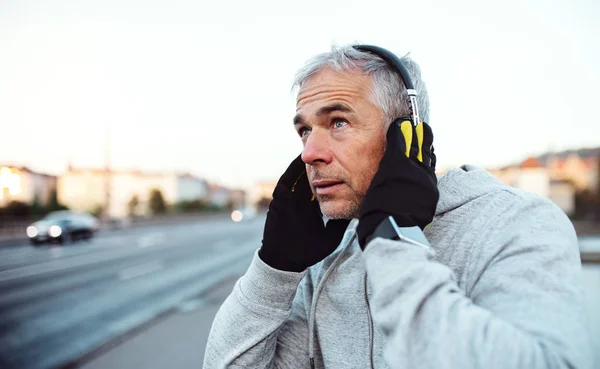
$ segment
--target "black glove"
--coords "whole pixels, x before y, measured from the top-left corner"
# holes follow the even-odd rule
[[[435,156],[433,152],[433,134],[429,125],[425,123],[421,123],[415,128],[410,119],[402,118],[392,122],[387,133],[387,148],[381,160],[377,171],[364,198],[360,211],[359,223],[357,231],[360,246],[364,250],[368,238],[385,218],[391,215],[400,227],[407,227],[418,226],[422,229],[432,221],[439,197],[435,172]]]
[[[290,165],[278,182],[273,194],[273,199],[270,204],[264,229],[262,244],[259,254],[260,258],[267,264],[276,269],[287,271],[300,272],[322,260],[337,248],[349,223],[349,220],[329,220],[325,228],[318,202],[314,197],[310,187],[306,173],[305,164],[299,155]]]

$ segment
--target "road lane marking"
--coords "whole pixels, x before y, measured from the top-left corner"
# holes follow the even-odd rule
[[[72,259],[60,258],[36,264],[27,265],[12,269],[0,271],[0,282],[4,282],[8,281],[37,275],[47,273],[56,272],[78,267],[86,266],[118,259],[135,254],[129,251],[109,255],[99,254],[88,255],[90,254],[73,255]],[[75,258],[81,258],[83,257],[88,258],[84,260],[75,260]]]
[[[152,247],[161,243],[166,239],[165,234],[164,232],[154,232],[152,233],[143,235],[137,238],[137,243],[140,248]]]
[[[50,249],[50,254],[53,259],[60,258],[63,254],[63,249],[61,248],[54,247]]]
[[[23,320],[30,329],[25,329],[10,343],[14,347],[24,347],[39,338],[39,329],[34,329],[41,326],[50,327],[53,334],[57,334],[87,321],[91,318],[102,316],[106,311],[118,306],[124,307],[133,302],[148,297],[150,293],[160,292],[160,296],[152,299],[152,303],[136,309],[122,319],[106,322],[110,334],[114,334],[127,326],[131,329],[131,323],[144,321],[153,317],[157,313],[165,311],[188,299],[198,297],[201,292],[212,287],[215,283],[234,275],[242,275],[251,263],[252,255],[256,254],[256,245],[259,239],[246,243],[241,243],[238,248],[226,253],[215,253],[203,258],[196,258],[174,268],[173,273],[161,273],[161,278],[150,275],[146,278],[136,278],[121,284],[123,286],[131,284],[132,289],[124,293],[118,293],[113,296],[105,294],[89,294],[83,299],[79,299],[69,306],[72,314],[64,314],[63,310],[57,309],[35,316],[29,314],[36,311],[30,304],[14,314],[13,318]],[[165,270],[170,265],[165,264]]]
[[[42,261],[9,269],[3,270],[1,266],[5,261],[0,259],[0,283],[29,277],[49,273],[58,272],[74,268],[78,268],[120,259],[138,254],[140,249],[134,246],[133,248],[129,247],[112,247],[104,249],[99,248],[97,252],[70,254],[68,258],[64,257]],[[176,243],[180,246],[188,246],[190,242],[196,242],[185,237],[184,241]],[[165,242],[155,245],[156,249],[165,249],[171,246]],[[47,253],[47,250],[33,249],[32,253],[36,255]],[[242,246],[237,243],[235,248],[226,248],[227,252],[233,249],[238,249]],[[130,238],[129,245],[135,245],[135,238]],[[208,243],[207,240],[201,240],[202,244]],[[166,242],[166,235],[162,232],[155,233],[163,233]],[[218,235],[221,237],[227,237],[227,235]],[[124,241],[127,237],[121,237]],[[260,242],[254,243],[260,245]],[[67,256],[66,252],[63,256]]]
[[[164,265],[160,262],[155,260],[155,261],[150,262],[142,264],[122,270],[118,274],[119,280],[124,281],[144,275],[152,273],[160,270],[164,268]]]
[[[194,311],[208,304],[206,302],[204,299],[198,298],[193,298],[195,299],[185,300],[178,304],[177,307],[178,311],[184,313],[189,313]]]

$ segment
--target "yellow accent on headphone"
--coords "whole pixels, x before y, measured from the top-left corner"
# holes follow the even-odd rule
[[[417,159],[421,162],[423,162],[422,148],[424,131],[423,133],[423,123],[421,122],[420,121],[416,128],[416,133],[418,142],[418,150]]]
[[[405,140],[406,146],[406,150],[405,155],[410,158],[410,151],[412,143],[413,134],[412,129],[412,124],[410,121],[406,120],[400,124],[400,128]]]

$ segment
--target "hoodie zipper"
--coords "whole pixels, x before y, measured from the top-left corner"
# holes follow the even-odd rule
[[[370,360],[370,369],[374,369],[374,354],[373,356],[374,348],[374,329],[372,317],[370,307],[370,303],[368,297],[368,290],[367,275],[365,271],[364,282],[365,299],[367,306],[367,312],[369,324],[369,338]]]
[[[311,306],[310,314],[309,319],[309,348],[308,352],[309,354],[310,368],[315,369],[314,358],[314,338],[315,332],[314,325],[314,321],[316,318],[316,308],[319,296],[322,289],[325,283],[329,277],[332,272],[345,254],[356,237],[356,232],[346,244],[343,249],[325,273],[322,279],[318,285]]]

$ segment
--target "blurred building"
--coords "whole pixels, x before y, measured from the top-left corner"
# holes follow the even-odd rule
[[[595,149],[588,149],[574,150],[556,153],[547,153],[535,158],[531,157],[518,164],[490,170],[493,174],[503,182],[507,184],[526,191],[536,193],[552,200],[568,215],[572,215],[575,210],[575,198],[577,191],[587,190],[596,191],[599,185],[600,155],[600,148]]]
[[[575,210],[575,188],[572,182],[564,180],[551,180],[550,185],[551,192],[550,190],[549,198],[557,205],[568,215],[574,214]]]
[[[225,207],[230,203],[231,199],[231,195],[229,189],[223,186],[216,184],[209,184],[209,202],[212,206],[219,207]]]
[[[109,175],[103,170],[91,169],[72,169],[60,176],[58,180],[58,197],[60,202],[72,209],[89,212],[97,212],[105,207],[107,196],[107,189],[109,189],[109,199],[108,214],[112,217],[124,217],[130,215],[129,203],[135,195],[140,203],[136,208],[136,215],[146,215],[150,213],[148,201],[152,189],[159,189],[167,205],[173,205],[182,201],[203,200],[208,201],[209,195],[209,189],[206,181],[188,174],[164,173],[146,173],[138,171],[111,171]]]
[[[574,212],[575,196],[576,189],[571,181],[553,178],[551,171],[537,158],[528,158],[519,164],[497,169],[488,170],[504,183],[521,190],[537,194],[550,199],[558,205],[566,214],[570,215]]]
[[[489,171],[501,181],[509,185],[526,191],[535,193],[548,198],[550,194],[550,184],[551,178],[547,169],[543,167],[537,159],[533,158],[529,158],[518,165],[505,167],[500,169],[492,169]]]
[[[599,158],[585,158],[573,153],[563,158],[557,157],[551,157],[547,159],[546,164],[551,176],[558,180],[568,180],[573,183],[577,190],[594,189],[598,187],[598,162]]]
[[[36,172],[25,167],[5,166],[0,166],[0,207],[6,206],[12,201],[19,201],[31,205],[37,202],[40,205],[48,205],[51,201],[57,186],[57,177],[50,175]]]
[[[239,208],[245,207],[249,204],[247,204],[247,200],[246,191],[245,191],[241,189],[231,189],[229,192],[230,201],[234,207]]]
[[[273,192],[276,186],[276,182],[266,181],[261,181],[254,184],[254,185],[250,191],[248,200],[251,205],[259,207],[265,207],[272,199]]]

